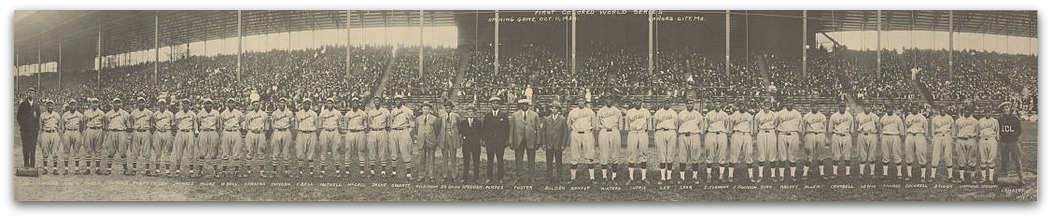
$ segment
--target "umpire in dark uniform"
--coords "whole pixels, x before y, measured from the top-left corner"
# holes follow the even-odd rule
[[[1018,142],[1021,130],[1020,119],[1015,115],[1010,102],[1004,102],[999,105],[1003,112],[1003,115],[998,119],[1000,139],[999,149],[1000,159],[1000,166],[1003,170],[999,172],[1006,175],[1010,164],[1015,164],[1017,171],[1020,184],[1023,184],[1021,154],[1021,149]],[[1015,162],[1010,162],[1011,158],[1015,160]]]
[[[502,184],[504,173],[504,151],[507,146],[509,126],[508,117],[507,113],[501,110],[501,99],[498,97],[491,97],[490,102],[493,111],[486,112],[483,120],[482,129],[482,139],[487,151],[487,183],[497,182]],[[495,159],[497,168],[495,174],[493,169],[494,163]]]
[[[40,128],[40,123],[39,119],[40,115],[39,107],[34,103],[35,89],[30,87],[27,91],[23,99],[18,106],[17,118],[20,129],[22,144],[23,167],[35,168],[36,149],[38,136]]]

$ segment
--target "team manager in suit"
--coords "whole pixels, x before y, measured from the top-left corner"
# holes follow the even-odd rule
[[[482,139],[487,151],[487,183],[495,182],[502,183],[504,172],[504,150],[507,145],[509,125],[507,113],[500,109],[500,103],[501,99],[497,97],[490,98],[492,111],[485,113],[482,128]],[[497,171],[495,174],[493,169],[494,163],[496,159]]]
[[[525,179],[532,181],[536,151],[540,142],[539,131],[541,122],[538,113],[529,109],[530,102],[526,98],[518,101],[518,110],[509,115],[510,124],[509,127],[509,144],[514,151],[515,155],[515,171],[516,181],[522,182]],[[527,158],[527,169],[524,173],[522,165],[524,152]]]

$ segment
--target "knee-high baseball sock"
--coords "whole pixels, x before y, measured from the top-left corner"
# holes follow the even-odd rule
[[[763,178],[764,174],[765,164],[767,162],[760,162],[758,166],[758,176],[759,178]],[[750,170],[751,172],[751,167]]]
[[[735,164],[730,164],[725,167],[729,170],[728,174],[728,178],[733,178],[734,176],[734,172]],[[748,168],[748,172],[750,172],[749,176],[751,177],[752,176],[751,171],[752,173],[752,169],[750,168]],[[747,165],[750,166],[752,165]],[[721,170],[722,172],[722,169]]]
[[[629,180],[635,180],[635,168],[634,168],[636,165],[632,163],[630,163],[629,162],[628,167]]]
[[[666,163],[660,163],[659,167],[660,169],[661,176],[661,180],[668,180],[669,176],[668,175],[668,164]]]
[[[833,161],[832,170],[832,175],[835,176],[839,175],[839,168],[840,162],[838,161]]]
[[[896,168],[897,176],[899,177],[903,176],[903,170],[902,172],[903,167],[902,163],[896,163]]]
[[[617,178],[617,174],[619,170],[617,164],[611,164],[611,180],[615,180]]]
[[[685,180],[685,173],[686,165],[685,163],[681,163],[679,166],[679,170],[680,180]],[[697,173],[698,172],[694,171],[694,177],[696,180]]]
[[[609,164],[601,164],[601,178],[604,179],[609,179],[608,176],[608,171],[607,171]]]
[[[589,164],[589,179],[591,180],[595,180],[595,170],[596,164],[592,163],[594,164]]]
[[[725,173],[727,168],[725,164],[720,164],[719,167],[720,167],[719,172],[719,177],[717,178],[723,179]]]
[[[713,164],[711,163],[706,163],[706,177],[707,179],[711,179],[712,177],[711,172],[712,174],[712,170]],[[695,178],[697,178],[696,176],[695,174]]]
[[[642,162],[640,165],[641,180],[646,180],[647,172],[647,166],[646,162]]]
[[[906,172],[908,177],[913,177],[913,170],[914,164],[911,163],[906,166]]]
[[[796,177],[796,175],[797,169],[799,164],[795,162],[791,161],[790,161],[788,165],[789,165],[790,173],[790,177]]]
[[[884,162],[882,166],[883,174],[883,176],[888,176],[889,163],[888,162]]]
[[[996,172],[996,168],[992,166],[990,167],[988,167],[989,175],[989,179],[992,182],[996,181],[995,180]]]
[[[576,180],[577,171],[578,169],[578,165],[576,164],[571,164],[570,167],[571,165],[570,179],[571,181]]]
[[[820,176],[825,176],[826,163],[825,160],[820,160],[818,165],[816,166],[819,168],[819,172]]]
[[[779,171],[779,178],[784,178],[785,176],[785,168],[787,164],[785,161],[778,161]]]
[[[802,176],[805,177],[807,177],[809,174],[810,169],[811,165],[811,161],[805,161],[800,164],[803,170]]]
[[[921,164],[920,167],[921,174],[920,175],[921,178],[927,178],[927,164]]]

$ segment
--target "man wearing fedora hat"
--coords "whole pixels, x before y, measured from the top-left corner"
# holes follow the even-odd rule
[[[507,114],[501,110],[501,99],[497,97],[493,97],[489,99],[492,111],[485,113],[482,125],[482,140],[487,152],[487,183],[495,182],[502,183],[504,172],[504,152],[507,145],[509,127]],[[496,163],[496,172],[494,172],[494,163]]]

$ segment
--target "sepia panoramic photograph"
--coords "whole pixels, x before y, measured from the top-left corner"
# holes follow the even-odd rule
[[[1038,202],[1038,10],[561,10],[14,10],[13,33],[13,200],[18,201],[528,201],[971,201]]]

